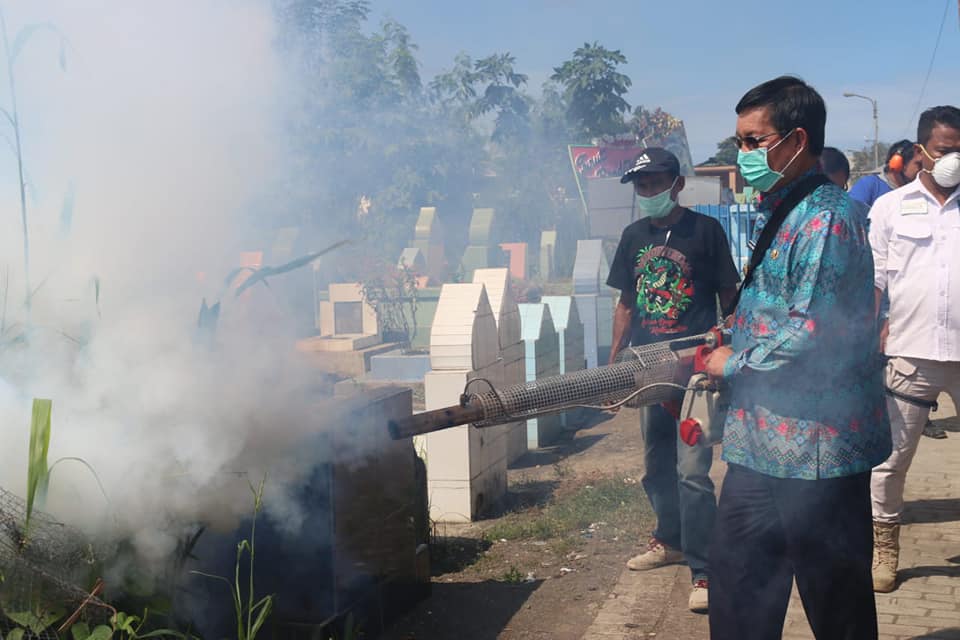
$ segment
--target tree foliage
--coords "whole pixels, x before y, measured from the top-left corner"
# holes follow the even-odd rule
[[[273,0],[280,27],[277,45],[290,64],[295,96],[287,121],[288,141],[296,165],[283,186],[285,209],[272,212],[272,220],[308,228],[308,234],[330,240],[345,236],[358,240],[351,249],[356,255],[337,260],[336,269],[355,262],[371,263],[371,246],[378,255],[374,270],[391,263],[410,239],[417,210],[422,206],[439,206],[452,257],[465,240],[473,207],[496,207],[500,218],[510,221],[505,241],[524,241],[538,248],[540,231],[547,228],[582,228],[565,144],[590,137],[625,132],[629,106],[624,98],[631,80],[617,70],[627,58],[594,42],[577,49],[570,60],[560,65],[537,97],[528,93],[528,76],[520,71],[516,57],[507,51],[476,58],[460,52],[448,69],[431,78],[422,78],[417,46],[407,28],[393,19],[376,26],[369,25],[370,3],[366,0]],[[330,277],[357,277],[344,272]]]
[[[597,137],[622,133],[626,128],[623,116],[631,109],[624,97],[632,83],[629,77],[617,71],[618,66],[628,63],[626,57],[618,50],[609,50],[595,42],[591,44],[586,43],[573,53],[573,58],[555,68],[551,79],[564,86],[564,98],[567,104],[567,116],[576,133],[586,137]]]
[[[717,144],[717,151],[715,157],[719,164],[736,165],[739,150],[737,146],[736,140],[732,135]]]

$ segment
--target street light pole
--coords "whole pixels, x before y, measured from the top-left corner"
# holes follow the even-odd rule
[[[879,167],[879,143],[878,112],[876,99],[858,94],[846,92],[842,95],[845,97],[854,97],[867,100],[872,104],[874,127],[874,167]]]

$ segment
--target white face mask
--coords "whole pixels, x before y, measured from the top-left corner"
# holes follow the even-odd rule
[[[921,145],[924,154],[930,159],[934,161],[934,166],[932,170],[928,171],[925,169],[921,170],[930,173],[933,179],[939,186],[949,189],[960,185],[960,152],[950,152],[936,159],[932,158],[923,146]]]

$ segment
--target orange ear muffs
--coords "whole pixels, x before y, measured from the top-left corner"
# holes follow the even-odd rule
[[[897,153],[890,157],[888,164],[888,166],[891,171],[897,172],[901,172],[904,167],[904,159],[902,155]]]

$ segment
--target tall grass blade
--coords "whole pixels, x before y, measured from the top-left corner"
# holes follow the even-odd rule
[[[29,536],[29,526],[34,506],[38,500],[41,504],[45,500],[49,475],[47,460],[50,438],[52,401],[48,399],[34,399],[32,411],[28,467],[26,519],[24,527]]]

